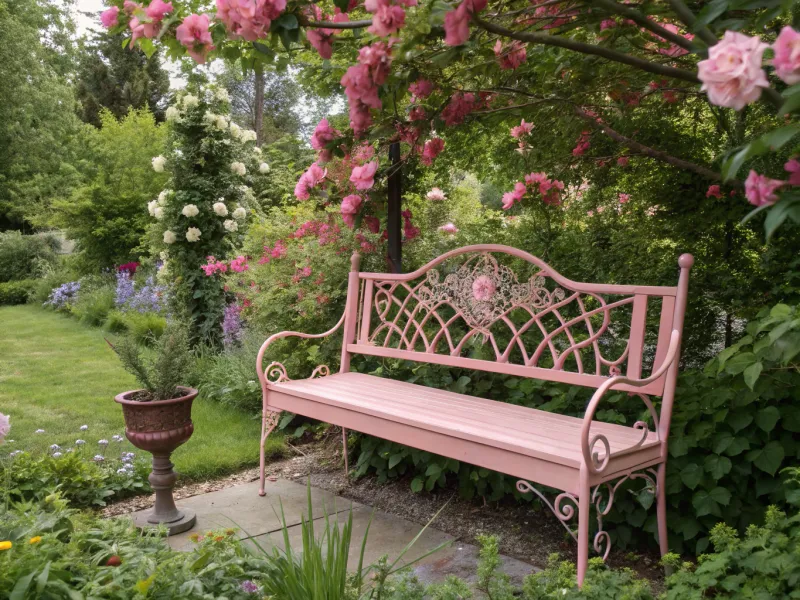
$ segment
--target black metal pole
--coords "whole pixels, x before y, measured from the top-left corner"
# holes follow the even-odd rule
[[[390,173],[388,180],[388,216],[387,220],[388,242],[388,257],[391,270],[396,273],[402,272],[402,235],[401,231],[402,175],[400,164],[400,142],[395,142],[390,145],[389,156],[391,162]]]

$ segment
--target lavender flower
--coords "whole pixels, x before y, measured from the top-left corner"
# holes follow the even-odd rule
[[[122,271],[118,271],[116,275],[116,289],[115,302],[118,307],[124,307],[129,301],[134,294],[134,282],[132,276],[126,269]]]
[[[129,472],[124,468],[121,468],[117,469],[117,474],[126,474]]]
[[[227,348],[240,342],[243,336],[244,331],[241,316],[241,308],[235,303],[231,303],[225,308],[222,326],[223,334],[223,343]]]
[[[107,446],[109,443],[109,441],[105,439],[101,439],[98,441],[98,445],[103,446]]]
[[[81,431],[87,431],[88,429],[88,425],[83,425],[79,428],[80,430]]]
[[[38,429],[34,432],[37,434],[41,434],[45,433],[45,430],[43,429]]]
[[[52,455],[53,458],[60,458],[62,455],[62,453],[60,452],[54,452]]]
[[[57,444],[53,444],[50,446],[50,450],[54,452],[57,451],[61,450],[60,446]]]
[[[155,284],[153,276],[147,278],[145,285],[140,288],[130,299],[128,303],[128,308],[136,310],[141,313],[155,312],[157,313],[163,310],[166,297],[166,288]]]
[[[246,580],[241,583],[241,588],[243,592],[248,593],[256,593],[260,590],[257,584],[251,580]]]
[[[51,306],[57,309],[61,309],[74,302],[76,299],[81,286],[80,281],[66,283],[52,290],[48,300],[43,304],[46,306]]]
[[[96,455],[92,458],[96,462],[102,462],[106,459],[101,455]]]
[[[124,439],[122,436],[118,435],[111,436],[113,441],[121,443]]]
[[[85,440],[81,439],[79,439],[75,441],[75,445],[80,446],[80,445],[84,445],[86,443]]]

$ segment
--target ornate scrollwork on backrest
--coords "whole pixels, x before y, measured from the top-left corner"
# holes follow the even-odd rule
[[[547,266],[537,259],[517,262],[521,269],[516,271],[496,257],[497,251],[480,251],[453,255],[412,279],[370,277],[369,307],[369,328],[363,339],[366,343],[404,351],[443,354],[459,357],[478,358],[495,362],[570,371],[577,373],[607,376],[619,373],[628,359],[633,294],[601,294],[590,291],[592,285],[576,290],[554,280]]]

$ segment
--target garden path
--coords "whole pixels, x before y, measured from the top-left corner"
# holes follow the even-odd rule
[[[284,514],[292,547],[296,549],[301,547],[301,518],[307,515],[308,490],[311,494],[315,528],[318,537],[322,529],[326,513],[341,524],[346,522],[351,507],[353,512],[353,532],[350,559],[351,568],[357,564],[362,539],[370,522],[369,532],[365,555],[365,564],[370,564],[387,554],[391,563],[422,529],[423,525],[373,509],[365,505],[342,498],[322,489],[283,479],[268,482],[266,497],[258,497],[258,481],[242,484],[180,500],[179,506],[193,509],[197,515],[197,524],[193,530],[169,538],[170,546],[180,550],[190,550],[195,546],[189,536],[212,529],[238,527],[240,537],[267,550],[274,545],[283,546],[281,509]],[[474,583],[479,549],[433,527],[428,527],[404,557],[407,562],[422,556],[444,543],[448,545],[415,564],[414,571],[421,581],[428,583],[442,580],[449,575],[456,575]],[[525,575],[536,570],[532,565],[507,556],[502,556],[503,570],[519,584]],[[148,511],[139,511],[134,518]]]

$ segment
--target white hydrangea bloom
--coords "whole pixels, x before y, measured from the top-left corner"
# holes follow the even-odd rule
[[[155,172],[161,173],[165,171],[166,157],[160,155],[153,158],[151,162],[152,162],[152,166]]]
[[[169,230],[168,230],[164,232],[163,239],[164,243],[168,244],[172,244],[176,242],[177,238],[175,233]]]
[[[254,146],[253,149],[254,154],[259,156],[262,154],[262,150],[260,147],[256,146]]]
[[[234,139],[239,139],[242,135],[242,129],[235,123],[231,122],[229,127],[231,135]]]
[[[170,190],[165,189],[160,192],[158,198],[158,205],[163,206],[165,205],[167,198],[167,197],[170,192]]]
[[[244,130],[242,133],[242,141],[245,142],[256,141],[257,139],[257,135],[255,131],[251,130]]]
[[[166,250],[164,250],[159,253],[160,260],[164,262],[168,260],[169,254]]]
[[[199,98],[191,94],[187,94],[183,96],[181,101],[182,105],[186,108],[190,108],[199,105]]]
[[[230,232],[236,232],[238,229],[238,223],[234,220],[228,219],[226,220],[225,220],[223,224],[225,229]]]
[[[227,90],[223,88],[218,88],[214,94],[216,99],[221,102],[229,102],[230,98],[229,94]]]
[[[270,171],[270,167],[268,163],[264,162],[261,162],[259,166],[259,172],[263,174],[267,173]]]
[[[150,216],[155,216],[155,212],[154,212],[157,206],[157,200],[153,200],[153,201],[148,202],[147,207]]]
[[[186,238],[188,242],[198,242],[201,236],[201,230],[195,227],[189,227],[186,232]]]
[[[219,217],[224,217],[228,215],[228,210],[224,202],[217,202],[213,204],[213,209],[216,215],[221,216]]]
[[[194,204],[189,204],[184,206],[181,212],[186,217],[193,217],[199,215],[199,208]]]
[[[217,121],[218,115],[217,115],[210,111],[207,111],[203,117],[204,121],[209,125],[215,125]]]
[[[227,129],[228,129],[229,125],[228,121],[224,116],[220,115],[218,115],[215,122],[216,126],[218,129],[223,131]]]
[[[171,106],[167,108],[165,115],[167,121],[177,121],[181,118],[181,113],[179,109],[175,106]]]
[[[232,215],[235,219],[240,220],[245,219],[247,214],[246,210],[242,207],[238,207],[233,211]]]
[[[246,167],[243,163],[239,162],[234,162],[230,164],[231,171],[243,177],[246,173]]]
[[[164,208],[159,206],[155,208],[153,212],[153,216],[158,220],[162,219],[164,215]]]

